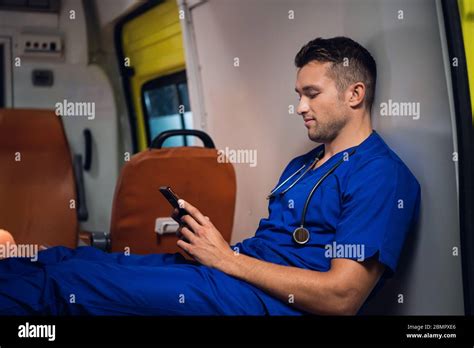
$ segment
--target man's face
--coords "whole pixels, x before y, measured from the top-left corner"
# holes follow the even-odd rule
[[[323,63],[314,61],[307,64],[298,70],[295,90],[299,94],[300,100],[297,109],[297,114],[302,115],[308,130],[308,137],[313,141],[320,143],[327,143],[335,139],[348,120],[347,111],[343,94],[338,91],[334,80],[326,74],[326,69],[332,64],[327,62]]]

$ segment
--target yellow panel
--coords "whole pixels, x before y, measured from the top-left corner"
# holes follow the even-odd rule
[[[468,73],[468,77],[470,89],[470,98],[471,100],[472,114],[474,118],[474,0],[459,0],[459,5],[461,21],[467,66]]]
[[[147,147],[146,133],[143,109],[141,103],[141,91],[143,84],[158,77],[185,70],[185,59],[179,15],[179,11],[176,0],[167,0],[161,4],[152,8],[148,11],[126,23],[123,29],[122,43],[125,56],[130,59],[130,66],[134,68],[135,74],[130,80],[134,107],[137,119],[137,131],[138,147],[140,151]]]

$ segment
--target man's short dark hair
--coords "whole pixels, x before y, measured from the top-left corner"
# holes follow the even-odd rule
[[[351,39],[346,37],[336,37],[328,39],[317,38],[309,42],[304,46],[300,50],[295,57],[295,64],[298,69],[312,61],[325,62],[331,62],[333,63],[328,70],[328,75],[335,80],[336,86],[339,92],[343,92],[351,84],[358,82],[363,82],[366,88],[365,106],[370,110],[374,100],[376,80],[376,64],[374,58],[363,46]]]

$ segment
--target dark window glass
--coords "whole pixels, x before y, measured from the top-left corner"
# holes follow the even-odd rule
[[[160,133],[167,130],[182,129],[193,129],[192,114],[190,109],[188,92],[185,71],[179,73],[159,78],[146,83],[142,89],[142,95],[144,114],[148,140],[148,145]],[[165,141],[164,147],[192,145],[194,140],[192,137],[172,137]]]

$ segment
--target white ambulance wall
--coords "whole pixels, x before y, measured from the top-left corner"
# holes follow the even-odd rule
[[[89,219],[81,225],[84,230],[109,232],[111,207],[115,185],[118,174],[117,143],[117,119],[116,108],[111,86],[103,70],[97,66],[88,64],[88,58],[86,28],[82,4],[79,0],[62,0],[60,16],[49,14],[4,11],[0,13],[0,35],[12,36],[13,44],[13,57],[19,56],[18,47],[15,47],[22,31],[38,33],[60,32],[64,35],[65,57],[63,61],[42,59],[22,58],[21,67],[13,67],[13,103],[15,108],[37,108],[54,109],[56,103],[65,100],[75,102],[95,102],[95,119],[89,120],[85,117],[62,117],[63,122],[72,153],[84,154],[83,129],[90,128],[93,136],[93,158],[91,170],[84,173],[84,179]],[[54,76],[54,84],[51,88],[32,86],[31,75],[33,69],[52,69]],[[75,10],[75,20],[69,19],[69,10]]]
[[[99,16],[99,24],[101,28],[102,28],[113,22],[120,17],[126,12],[144,3],[144,0],[95,0],[94,2],[98,12]]]
[[[409,167],[422,185],[422,205],[419,229],[408,239],[398,274],[368,306],[366,313],[395,314],[463,314],[463,299],[460,256],[453,256],[452,249],[460,246],[457,199],[452,128],[435,1],[315,0],[286,1],[282,0],[211,0],[191,10],[200,69],[206,114],[201,115],[207,123],[207,130],[214,139],[218,148],[254,149],[258,151],[258,165],[252,168],[247,164],[235,164],[238,186],[236,214],[232,241],[236,242],[254,235],[260,218],[268,216],[265,196],[273,188],[286,164],[294,157],[311,149],[316,145],[307,139],[307,132],[300,116],[288,114],[289,105],[296,105],[294,56],[303,44],[316,37],[349,36],[369,48],[378,64],[379,76],[373,118],[374,127]],[[401,102],[421,102],[421,118],[380,117],[380,103],[390,99]],[[240,59],[240,67],[233,66],[235,56]],[[294,20],[288,19],[289,10],[294,10]],[[403,11],[403,20],[397,19],[399,9]]]
[[[118,159],[120,167],[125,163],[125,153],[133,154],[132,143],[132,137],[127,107],[120,74],[118,64],[114,38],[114,32],[115,26],[119,19],[126,14],[142,4],[144,0],[95,0],[91,8],[94,12],[98,32],[96,32],[91,36],[96,42],[94,46],[98,48],[98,52],[91,52],[97,57],[96,62],[105,72],[111,84],[115,98],[119,137],[119,146],[117,150],[119,157]]]

